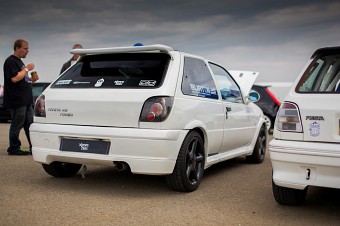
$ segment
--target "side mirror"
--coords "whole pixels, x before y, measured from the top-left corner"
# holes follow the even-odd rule
[[[260,94],[254,90],[252,90],[248,93],[250,94],[247,96],[249,100],[249,101],[253,102],[257,102],[260,98]]]

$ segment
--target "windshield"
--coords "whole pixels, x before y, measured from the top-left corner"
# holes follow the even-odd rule
[[[162,83],[167,70],[170,58],[169,54],[159,53],[124,53],[122,54],[112,54],[88,55],[83,57],[73,66],[66,71],[52,86],[52,88],[155,88],[159,87]]]
[[[332,54],[328,55],[324,54],[316,57],[308,68],[298,84],[296,91],[302,93],[340,93],[340,85],[339,87],[340,79],[340,54]]]

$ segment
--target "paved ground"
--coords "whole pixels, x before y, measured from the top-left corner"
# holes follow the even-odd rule
[[[168,190],[164,178],[159,176],[153,176],[133,175],[126,172],[117,172],[112,167],[88,166],[89,172],[84,180],[79,174],[72,178],[64,179],[50,177],[43,170],[40,164],[33,161],[32,156],[8,156],[6,152],[8,141],[8,123],[0,123],[0,225],[127,225],[340,225],[340,190],[321,188],[311,188],[307,195],[307,199],[304,205],[299,207],[282,206],[276,203],[273,198],[271,188],[271,167],[268,154],[264,163],[259,165],[247,164],[243,158],[234,159],[214,166],[206,170],[202,183],[197,191],[190,193],[182,193]],[[23,140],[26,147],[27,142]]]

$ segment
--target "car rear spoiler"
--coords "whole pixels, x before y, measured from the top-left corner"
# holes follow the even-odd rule
[[[72,54],[84,55],[97,54],[102,54],[121,53],[136,52],[155,51],[163,52],[168,53],[174,50],[172,49],[174,48],[165,45],[159,44],[154,44],[156,45],[141,46],[137,46],[117,47],[102,48],[84,49],[73,49],[69,52]]]

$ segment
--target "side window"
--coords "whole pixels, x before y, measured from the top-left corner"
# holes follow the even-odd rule
[[[218,94],[211,74],[207,66],[203,60],[188,57],[184,57],[184,65],[182,85],[182,91],[185,95],[196,96],[204,98],[214,99],[218,99]]]
[[[223,68],[215,64],[211,63],[209,63],[210,66],[214,74],[215,80],[217,81],[222,97],[223,100],[231,102],[238,102],[236,103],[242,102],[242,98],[240,89],[239,88],[235,82],[231,77],[227,71]]]

